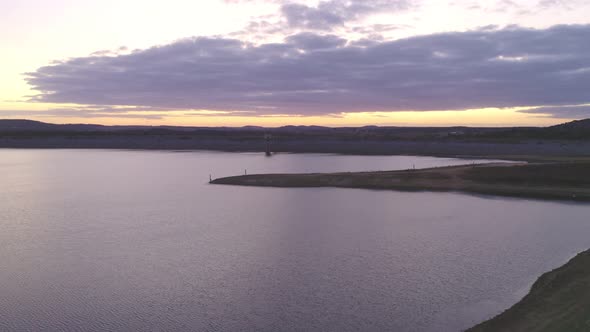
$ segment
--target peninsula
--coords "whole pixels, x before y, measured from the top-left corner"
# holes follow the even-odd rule
[[[454,191],[481,194],[517,197],[580,201],[590,201],[590,160],[576,161],[533,163],[493,163],[395,171],[295,174],[269,174],[247,175],[213,179],[212,184],[275,187],[331,187],[413,191]]]
[[[414,191],[418,190],[439,191],[458,191],[471,193],[518,197],[579,201],[590,201],[590,161],[585,160],[531,163],[522,162],[477,164],[412,170],[373,172],[297,174],[266,174],[229,177],[212,180],[213,184],[278,187],[326,187],[359,188]],[[507,331],[514,332],[537,331],[541,332],[590,331],[590,250],[579,254],[565,265],[541,276],[533,285],[528,295],[512,307],[499,315],[468,330],[467,332],[480,332]]]

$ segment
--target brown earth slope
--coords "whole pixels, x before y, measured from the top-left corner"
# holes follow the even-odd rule
[[[530,293],[514,306],[496,317],[472,328],[468,332],[504,331],[509,332],[533,331],[538,332],[563,332],[590,331],[590,250],[578,255],[565,265],[541,276],[532,287]]]
[[[280,174],[249,175],[223,178],[211,181],[215,184],[279,187],[332,187],[382,189],[416,191],[459,191],[473,193],[508,196],[567,200],[590,201],[590,161],[574,162],[531,164],[521,163],[495,163],[475,165],[466,165],[414,170],[345,173]]]

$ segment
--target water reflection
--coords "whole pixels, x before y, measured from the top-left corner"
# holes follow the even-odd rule
[[[267,159],[259,154],[187,152],[56,150],[0,150],[0,228],[0,248],[4,257],[0,265],[0,330],[255,330],[259,331],[290,330],[369,330],[424,331],[459,330],[489,317],[513,303],[539,274],[560,265],[577,252],[590,246],[589,206],[513,199],[495,199],[449,193],[409,193],[321,188],[307,189],[249,188],[208,185],[208,175],[221,176],[247,173],[370,170],[439,166],[466,162],[462,160],[418,157],[383,157],[279,154]]]

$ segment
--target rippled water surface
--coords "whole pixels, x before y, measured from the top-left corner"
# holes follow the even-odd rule
[[[76,150],[0,150],[0,330],[72,330],[327,331],[371,330],[422,331],[459,331],[495,314],[517,301],[540,274],[562,264],[577,252],[590,247],[590,205],[473,196],[454,193],[411,193],[330,188],[288,189],[219,186],[206,184],[210,174],[214,177],[259,172],[302,172],[403,169],[455,164],[476,161],[417,157],[383,157],[316,155],[277,155],[267,159],[263,155],[202,152],[181,152]]]

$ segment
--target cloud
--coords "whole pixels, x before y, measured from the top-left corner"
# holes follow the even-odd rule
[[[312,33],[300,33],[298,34],[292,35],[286,38],[286,42],[299,50],[306,51],[310,51],[325,49],[331,49],[343,46],[346,44],[347,40],[334,35],[319,35]]]
[[[328,1],[320,1],[317,6],[310,6],[294,3],[287,3],[282,5],[281,12],[291,27],[295,27],[322,30],[329,30],[334,27],[342,26],[349,21],[356,21],[373,14],[379,13],[379,14],[395,12],[406,10],[415,6],[416,1],[402,0],[367,0],[359,1],[337,0],[330,0]]]
[[[160,120],[164,117],[160,114],[144,114],[122,113],[117,112],[113,113],[107,112],[103,110],[94,111],[82,110],[74,108],[72,109],[67,109],[51,109],[39,111],[27,110],[0,110],[0,117],[13,117],[24,118],[28,117],[51,118],[59,117],[60,118],[64,117],[81,118],[117,118],[140,119]]]
[[[520,112],[536,114],[543,115],[549,115],[553,117],[564,118],[571,118],[575,119],[588,118],[590,117],[590,104],[586,105],[575,105],[555,106],[541,107],[522,110]]]
[[[338,14],[321,8],[312,7],[301,4],[292,3],[281,6],[281,12],[286,19],[289,27],[324,30],[329,30],[336,26],[340,26],[344,25],[344,18]]]
[[[580,1],[581,0],[540,0],[537,6],[543,8],[560,7],[564,7],[568,9],[572,9],[576,6],[584,3],[584,0]]]
[[[580,105],[590,103],[590,42],[590,25],[563,25],[541,30],[513,27],[502,29],[487,28],[464,32],[441,33],[390,41],[363,43],[347,43],[339,37],[308,32],[287,37],[283,42],[255,45],[234,39],[212,38],[192,38],[127,54],[74,58],[43,67],[27,75],[28,83],[40,93],[32,98],[40,102],[97,105],[132,105],[169,109],[199,109],[229,111],[250,111],[260,115],[271,114],[323,115],[344,112],[470,109],[488,107]]]
[[[456,0],[449,3],[450,6],[459,7],[477,12],[481,15],[486,15],[486,13],[496,13],[507,14],[511,16],[514,21],[514,16],[523,18],[541,15],[544,13],[549,13],[552,15],[563,15],[565,12],[574,10],[587,5],[587,0],[499,0],[495,1],[475,0]]]
[[[404,12],[409,9],[418,7],[423,0],[322,0],[313,5],[306,1],[258,0],[224,0],[229,4],[245,4],[270,3],[276,5],[276,13],[255,17],[241,30],[226,35],[240,39],[260,42],[261,41],[275,40],[279,37],[283,37],[303,32],[338,33],[344,35],[356,34],[366,38],[377,39],[382,39],[382,36],[396,30],[405,29],[410,26],[402,24],[368,24],[365,19],[374,15],[390,14]]]
[[[90,118],[101,118],[105,117],[114,118],[156,119],[162,119],[166,113],[174,110],[168,109],[145,107],[123,106],[85,105],[87,106],[69,107],[51,108],[43,110],[0,110],[0,117],[48,117],[46,118],[61,117]]]

